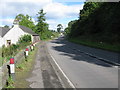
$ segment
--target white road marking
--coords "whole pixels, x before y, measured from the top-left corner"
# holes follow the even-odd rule
[[[74,85],[73,84],[64,72],[58,64],[52,55],[49,53],[51,57],[59,69],[67,80],[71,87],[75,89],[76,90]]]

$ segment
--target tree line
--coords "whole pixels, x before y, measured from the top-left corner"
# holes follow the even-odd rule
[[[49,25],[46,21],[46,15],[45,17],[46,13],[45,14],[42,8],[37,14],[37,19],[36,23],[37,21],[36,25],[33,21],[31,16],[22,14],[18,14],[15,18],[15,19],[19,20],[19,25],[22,25],[27,27],[31,29],[36,33],[39,34],[41,40],[51,39],[53,37],[57,36],[57,32],[54,30],[49,30]],[[9,27],[7,25],[4,27]]]
[[[68,27],[66,28],[65,29],[65,34],[66,34],[68,38],[78,38],[84,40],[88,40],[94,42],[104,42],[110,44],[120,44],[120,31],[119,33],[120,27],[120,2],[116,2],[112,3],[108,2],[85,2],[82,10],[80,10],[79,16],[78,20],[74,20],[68,23]]]

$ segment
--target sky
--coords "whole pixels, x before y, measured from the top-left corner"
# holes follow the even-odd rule
[[[49,25],[49,29],[54,30],[56,30],[58,24],[62,24],[64,29],[65,28],[66,28],[69,21],[78,19],[80,10],[83,8],[84,2],[86,0],[1,0],[0,3],[1,8],[0,9],[0,26],[8,25],[11,26],[13,25],[13,23],[15,16],[19,15],[17,14],[22,14],[26,15],[27,14],[32,17],[32,19],[36,24],[37,19],[37,15],[36,15],[40,9],[43,9],[46,14],[45,17],[46,15],[46,21]]]

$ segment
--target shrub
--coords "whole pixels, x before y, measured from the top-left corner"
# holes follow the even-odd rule
[[[19,45],[12,44],[12,45],[8,47],[4,47],[3,45],[2,50],[2,57],[10,56],[14,55],[17,50],[18,47],[19,49]]]
[[[2,47],[2,57],[6,58],[7,59],[11,58],[10,57],[15,55],[18,51],[19,50],[23,49],[27,46],[30,45],[31,37],[30,35],[25,35],[23,36],[19,39],[19,40],[18,44],[13,44],[7,47],[3,46]]]
[[[18,43],[31,42],[31,35],[25,35],[21,37],[20,38],[19,40]]]

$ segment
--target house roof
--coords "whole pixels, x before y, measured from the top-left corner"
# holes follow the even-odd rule
[[[10,29],[5,27],[0,27],[0,36],[3,37]]]
[[[32,31],[32,29],[26,27],[21,25],[19,25],[19,29],[20,27],[23,31],[32,35],[39,35],[35,33]]]
[[[38,37],[38,34],[34,33],[31,29],[21,25],[19,25],[19,29],[20,27],[23,31],[32,35],[37,35]],[[3,37],[10,29],[11,28],[1,27],[0,28],[0,36]]]

